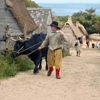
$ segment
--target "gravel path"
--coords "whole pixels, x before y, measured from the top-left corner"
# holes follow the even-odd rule
[[[71,48],[71,52],[72,56],[64,58],[63,61],[63,66],[61,72],[61,77],[63,77],[59,80],[58,81],[55,77],[55,70],[50,78],[46,76],[47,72],[43,68],[38,75],[34,75],[32,74],[32,70],[25,72],[18,73],[16,76],[2,81],[0,83],[0,100],[100,100],[100,51],[98,50],[83,50],[81,57],[76,57],[75,50]]]

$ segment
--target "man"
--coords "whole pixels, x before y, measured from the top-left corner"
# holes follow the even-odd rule
[[[48,26],[51,26],[52,33],[51,31],[49,34],[47,34],[46,38],[43,42],[41,46],[38,48],[39,50],[43,48],[49,43],[49,44],[48,48],[49,46],[47,57],[47,61],[49,68],[49,72],[48,70],[47,76],[51,76],[53,70],[53,66],[55,66],[56,72],[56,78],[59,79],[60,79],[60,74],[59,76],[60,72],[60,69],[62,65],[62,41],[68,41],[66,36],[65,35],[63,31],[61,31],[59,25],[58,27],[58,22],[54,21]]]
[[[80,53],[82,52],[81,43],[80,41],[81,39],[79,36],[75,42],[76,54],[77,52],[76,56],[80,57]],[[76,46],[76,44],[77,44],[77,45]]]
[[[99,48],[99,43],[97,41],[95,46],[97,47],[95,48]]]

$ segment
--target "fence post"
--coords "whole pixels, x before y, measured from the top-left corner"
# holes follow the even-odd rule
[[[11,30],[8,24],[5,28],[6,29],[5,36],[5,48],[7,52],[9,46],[10,40],[10,36]]]

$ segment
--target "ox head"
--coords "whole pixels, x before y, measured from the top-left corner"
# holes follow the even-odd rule
[[[19,53],[23,50],[24,46],[24,42],[20,41],[16,41],[15,46],[14,44],[14,48],[11,54],[11,58],[12,56],[13,58],[18,56],[22,53]]]

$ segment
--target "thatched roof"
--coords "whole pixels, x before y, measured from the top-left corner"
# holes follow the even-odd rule
[[[76,37],[81,37],[82,36],[79,32],[79,31],[74,25],[72,21],[71,17],[68,17],[68,22],[67,20],[66,25],[69,24],[73,32]]]
[[[93,40],[100,41],[100,34],[92,34],[89,36],[90,40]]]
[[[11,12],[17,21],[22,31],[23,33],[24,31],[25,24],[27,28],[26,30],[26,33],[29,33],[34,31],[37,27],[37,26],[34,21],[32,17],[30,15],[22,1],[23,0],[6,0],[6,4],[7,4]]]
[[[84,35],[88,35],[88,34],[85,28],[82,24],[79,23],[79,21],[77,21],[76,24],[77,27],[81,30]]]

